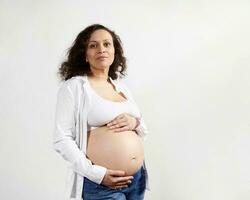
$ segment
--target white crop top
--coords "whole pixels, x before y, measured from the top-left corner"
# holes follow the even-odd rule
[[[126,97],[126,100],[121,102],[117,102],[110,100],[104,98],[97,94],[94,90],[90,84],[88,80],[87,81],[87,88],[88,86],[91,92],[91,107],[89,110],[87,117],[88,127],[91,129],[98,128],[96,127],[102,126],[112,121],[114,118],[123,113],[126,113],[131,115],[135,117],[140,117],[140,112],[136,105]]]

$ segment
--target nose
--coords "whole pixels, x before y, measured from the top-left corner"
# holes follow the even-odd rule
[[[98,53],[103,53],[105,50],[105,48],[103,44],[100,44],[98,49]]]

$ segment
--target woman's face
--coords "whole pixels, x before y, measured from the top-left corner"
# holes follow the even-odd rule
[[[115,49],[114,50],[113,40],[111,34],[105,30],[101,29],[94,31],[91,35],[91,36],[87,45],[86,56],[86,61],[89,62],[91,68],[97,70],[104,70],[104,69],[108,70],[110,65],[113,63],[114,59]]]

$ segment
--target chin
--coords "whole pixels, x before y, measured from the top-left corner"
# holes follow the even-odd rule
[[[100,63],[102,64],[98,63],[95,67],[95,68],[100,69],[104,69],[109,68],[112,63],[111,64],[109,63]]]

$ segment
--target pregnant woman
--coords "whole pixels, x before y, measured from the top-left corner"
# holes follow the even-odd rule
[[[147,171],[144,156],[143,141],[147,133],[147,129],[138,107],[135,102],[130,91],[120,79],[125,76],[126,66],[126,61],[119,36],[105,26],[98,24],[94,24],[89,26],[79,33],[72,46],[69,50],[67,60],[62,63],[58,73],[63,81],[58,91],[57,100],[55,122],[55,129],[53,137],[53,144],[54,148],[69,164],[69,175],[66,194],[67,199],[87,200],[94,199],[140,200],[144,198],[145,189],[148,182]]]

